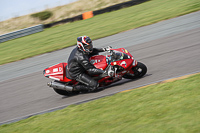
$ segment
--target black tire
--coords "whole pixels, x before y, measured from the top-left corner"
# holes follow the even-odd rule
[[[134,74],[130,74],[128,73],[123,76],[123,78],[130,79],[134,79],[143,77],[146,73],[147,72],[147,68],[146,65],[142,64],[144,63],[138,62],[137,66],[132,68],[132,69],[134,72]]]
[[[77,91],[69,92],[67,91],[54,88],[53,88],[56,93],[60,95],[69,96],[77,95],[81,92]]]

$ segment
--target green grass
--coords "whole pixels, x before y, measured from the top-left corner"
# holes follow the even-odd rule
[[[5,42],[0,44],[0,64],[3,64],[15,61],[29,57],[56,50],[64,48],[76,44],[76,38],[82,35],[86,35],[90,36],[93,40],[118,33],[124,31],[147,25],[178,16],[186,14],[192,12],[200,10],[200,0],[152,0],[142,4],[112,12],[96,16],[90,19],[79,21],[58,26],[49,29],[45,29],[45,31],[39,33],[16,39],[11,41]]]
[[[63,133],[69,132],[76,133],[119,133],[188,133],[200,133],[200,81],[200,74],[197,74],[188,78],[168,83],[162,83],[154,85],[141,89],[135,89],[131,91],[124,93],[119,93],[112,96],[102,98],[97,100],[82,104],[78,105],[72,105],[64,109],[57,111],[40,115],[34,116],[24,120],[14,123],[0,126],[0,133],[39,133],[56,133],[54,132]]]

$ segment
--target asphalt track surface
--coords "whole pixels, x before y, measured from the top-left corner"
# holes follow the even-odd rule
[[[120,92],[125,90],[130,89],[164,80],[166,79],[200,71],[200,12],[196,12],[187,15],[164,21],[151,25],[131,30],[93,41],[96,47],[103,47],[109,45],[114,48],[123,47],[127,49],[134,57],[138,61],[145,63],[148,67],[148,71],[145,77],[137,80],[130,80],[124,79],[116,83],[101,91],[69,97],[65,97],[57,94],[50,88],[45,84],[51,80],[44,77],[42,73],[44,68],[54,64],[66,61],[70,51],[75,47],[71,47],[42,55],[0,66],[0,120],[0,124],[16,121],[33,115],[55,110],[63,108],[69,105],[88,101]]]

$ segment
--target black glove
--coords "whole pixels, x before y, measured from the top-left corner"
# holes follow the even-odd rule
[[[107,48],[103,48],[105,52],[106,51],[111,51],[109,50],[113,47],[110,46],[105,47]]]

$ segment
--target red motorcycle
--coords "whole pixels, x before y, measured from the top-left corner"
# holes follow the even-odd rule
[[[90,62],[97,68],[104,70],[105,70],[105,74],[97,75],[93,77],[94,79],[98,80],[99,86],[100,87],[102,87],[110,85],[110,84],[120,80],[123,78],[130,79],[140,78],[145,75],[147,71],[147,67],[142,63],[141,62],[137,62],[133,57],[126,49],[122,48],[117,48],[119,49],[110,49],[109,54],[110,55],[95,55],[90,58]],[[69,78],[66,71],[67,69],[67,63],[63,62],[47,68],[43,71],[44,76],[48,78],[55,80],[48,83],[47,84],[48,86],[53,88],[55,92],[61,95],[69,96],[77,94],[81,93],[80,92],[74,91],[70,91],[72,90],[68,88],[70,88],[74,85],[81,84],[81,83],[75,80]]]

